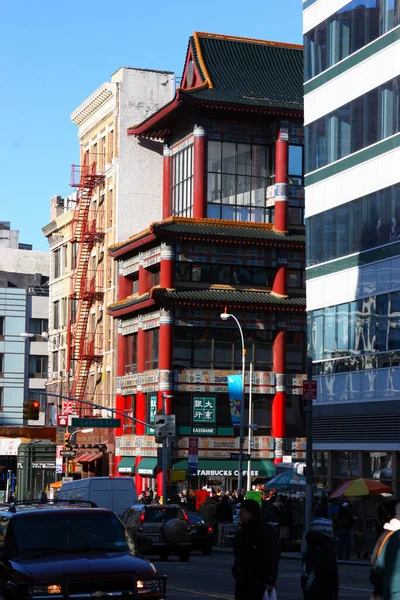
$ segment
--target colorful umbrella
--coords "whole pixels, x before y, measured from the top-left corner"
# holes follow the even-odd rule
[[[274,488],[275,490],[280,491],[294,489],[305,489],[306,481],[305,477],[299,474],[293,469],[288,469],[280,474],[276,476],[266,483],[265,488],[268,489]]]
[[[378,480],[361,478],[355,480],[351,480],[344,483],[334,492],[332,493],[331,498],[337,498],[343,496],[347,496],[351,497],[372,495],[378,495],[384,493],[392,494],[392,489]]]

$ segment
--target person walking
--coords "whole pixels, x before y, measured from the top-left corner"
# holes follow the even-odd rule
[[[378,540],[374,550],[375,557],[374,580],[374,591],[373,600],[398,600],[400,597],[400,503],[397,503],[395,509],[395,516],[388,522],[384,524],[384,531]],[[375,594],[376,587],[378,587],[380,595]]]
[[[305,550],[302,561],[301,584],[304,600],[337,600],[338,596],[339,582],[338,568],[337,563],[332,526],[332,522],[326,518],[323,507],[317,506],[315,513],[316,518],[312,521],[309,532],[305,534]]]
[[[203,519],[206,524],[214,528],[216,521],[216,504],[213,498],[209,496],[205,501],[200,507],[199,511],[200,515]]]
[[[338,539],[337,550],[337,558],[340,560],[350,560],[351,531],[352,527],[352,518],[350,512],[348,503],[344,502],[333,522],[335,533]]]
[[[232,506],[229,502],[229,499],[227,495],[224,495],[221,500],[217,505],[216,510],[216,517],[218,525],[218,546],[224,546],[225,536],[225,531],[226,525],[233,523],[233,511]]]
[[[236,581],[235,588],[235,600],[262,600],[266,589],[269,593],[274,590],[277,578],[280,555],[279,537],[276,531],[263,520],[262,512],[258,503],[253,500],[244,500],[241,506],[240,515],[241,527],[235,536],[233,544],[234,562],[232,569],[233,576]]]

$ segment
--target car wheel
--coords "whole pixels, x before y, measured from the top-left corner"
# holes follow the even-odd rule
[[[163,551],[165,552],[160,552],[159,557],[161,561],[167,561],[168,559],[169,554],[168,551]]]
[[[210,555],[212,552],[213,546],[211,545],[203,549],[203,555]]]
[[[180,562],[188,562],[190,559],[190,552],[182,552],[178,554]]]

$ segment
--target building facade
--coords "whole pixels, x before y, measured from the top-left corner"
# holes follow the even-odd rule
[[[181,85],[172,101],[127,131],[143,144],[163,140],[162,191],[158,198],[160,212],[152,214],[144,230],[109,248],[109,254],[119,262],[119,301],[109,306],[109,314],[118,322],[117,407],[148,425],[126,421],[117,436],[116,474],[135,474],[138,492],[148,484],[161,490],[162,477],[157,462],[158,449],[151,426],[156,410],[164,410],[162,394],[166,394],[166,412],[176,416],[177,440],[172,450],[170,469],[187,471],[189,436],[199,437],[199,466],[192,483],[197,488],[205,483],[230,490],[237,486],[237,463],[230,454],[238,450],[239,440],[232,424],[226,377],[241,370],[242,350],[239,331],[233,321],[221,321],[220,314],[226,310],[238,318],[244,331],[247,371],[253,363],[253,415],[258,428],[253,439],[253,480],[272,476],[275,462],[281,461],[284,454],[292,454],[292,441],[304,435],[300,396],[305,369],[305,347],[306,333],[304,268],[305,264],[302,101],[302,47],[209,34],[196,33],[190,38]],[[145,184],[141,200],[145,203]]]
[[[56,197],[51,201],[51,222],[42,229],[51,247],[50,316],[51,368],[49,372],[49,387],[54,393],[97,403],[103,408],[95,409],[73,401],[53,402],[53,415],[68,412],[84,416],[108,416],[106,409],[114,406],[116,329],[114,320],[109,316],[105,307],[117,299],[116,276],[114,262],[107,252],[108,247],[116,243],[120,236],[125,237],[130,223],[139,228],[146,213],[154,204],[154,197],[162,186],[161,175],[148,182],[146,204],[139,207],[136,191],[147,169],[162,161],[161,153],[155,153],[126,134],[127,127],[133,120],[139,121],[171,99],[174,87],[174,74],[166,72],[121,68],[95,91],[72,113],[71,118],[78,129],[81,163],[72,167],[71,185],[77,190],[67,201]],[[114,441],[113,430],[104,429],[85,436],[73,468],[84,476],[108,474],[109,468],[113,471]],[[96,452],[88,457],[87,445],[104,448],[100,458]]]
[[[360,476],[381,478],[399,492],[398,460],[400,425],[398,391],[400,387],[399,341],[400,321],[399,237],[400,177],[397,166],[400,154],[400,69],[399,65],[400,1],[304,0],[303,5],[305,72],[306,178],[307,280],[307,307],[309,324],[308,351],[314,362],[314,375],[318,382],[318,398],[314,406],[313,427],[315,458],[315,476],[333,490],[344,480]]]

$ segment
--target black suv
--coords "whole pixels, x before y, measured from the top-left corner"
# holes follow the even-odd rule
[[[89,599],[99,599],[116,596],[119,600],[148,599],[163,600],[166,596],[166,578],[157,576],[155,567],[148,561],[135,555],[134,545],[119,519],[113,512],[106,509],[45,503],[31,504],[17,504],[0,508],[0,597],[5,600],[66,600],[70,598]]]
[[[161,560],[167,560],[170,553],[178,554],[180,561],[189,561],[192,544],[191,526],[187,515],[180,505],[169,504],[167,505],[134,505],[127,509],[121,518],[128,532],[142,553],[152,555],[158,555]]]

